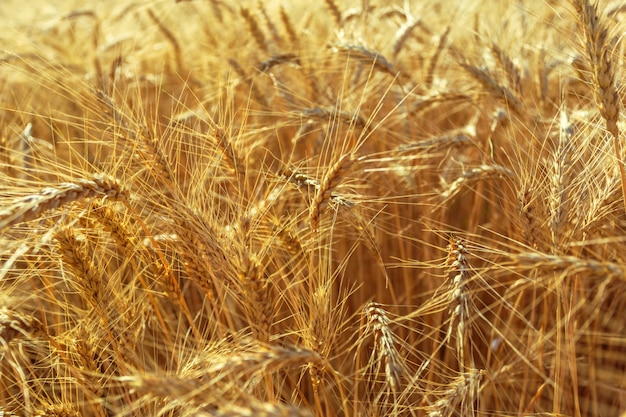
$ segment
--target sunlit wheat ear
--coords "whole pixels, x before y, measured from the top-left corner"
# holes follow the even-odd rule
[[[74,276],[72,283],[84,298],[87,301],[94,307],[99,307],[105,284],[106,273],[92,261],[92,249],[87,240],[83,237],[76,236],[74,229],[69,226],[60,230],[54,235],[58,243],[57,249],[61,255],[64,265]]]
[[[424,82],[427,87],[431,87],[433,84],[435,72],[441,56],[447,43],[447,39],[449,35],[451,28],[452,27],[448,26],[441,36],[440,34],[439,41],[437,47],[435,51],[432,55],[429,64],[427,68]]]
[[[280,15],[281,21],[288,36],[291,43],[296,45],[299,39],[298,34],[290,18],[283,5],[281,3],[280,10]]]
[[[544,208],[537,195],[537,189],[531,187],[531,185],[524,184],[518,194],[518,210],[522,234],[526,242],[532,247],[536,249],[541,248],[544,244],[544,239],[542,236],[542,227],[545,222],[546,216],[543,209]]]
[[[553,253],[558,253],[567,242],[564,235],[565,224],[567,220],[566,213],[571,211],[571,195],[570,185],[572,177],[572,167],[575,150],[573,138],[574,134],[573,126],[569,123],[565,110],[561,110],[561,120],[559,132],[559,141],[553,157],[552,170],[550,177],[551,181],[551,196],[549,204],[550,210],[550,218],[549,223],[552,240]]]
[[[0,231],[17,224],[38,218],[48,211],[56,209],[77,201],[89,198],[103,196],[113,200],[128,200],[129,192],[116,179],[103,175],[96,175],[91,178],[78,179],[73,182],[62,183],[52,187],[47,187],[34,194],[16,199],[7,207],[0,211]]]
[[[334,20],[336,25],[339,27],[342,25],[342,12],[337,4],[334,0],[324,0],[325,4],[328,9]]]
[[[374,347],[377,354],[376,364],[376,368],[380,367],[384,362],[385,377],[388,384],[393,392],[398,393],[401,388],[401,373],[402,375],[401,357],[396,347],[394,339],[394,335],[390,327],[390,321],[385,310],[378,304],[371,302],[366,305],[364,312],[366,320],[366,334],[371,334],[374,338]]]
[[[246,253],[242,255],[242,263],[240,277],[244,288],[245,306],[247,316],[257,339],[262,342],[269,342],[270,330],[273,319],[273,305],[270,296],[270,285],[269,281],[265,275],[264,267],[256,255]]]
[[[613,137],[615,158],[620,174],[624,205],[626,209],[626,169],[624,165],[622,146],[619,139],[620,133],[618,122],[621,109],[621,102],[616,83],[616,75],[617,71],[615,64],[616,60],[617,38],[610,35],[610,30],[605,21],[598,13],[597,3],[592,3],[588,0],[571,0],[583,29],[585,37],[584,47],[587,53],[588,62],[593,74],[593,86],[599,105],[599,110],[606,123],[606,128]]]
[[[246,177],[246,168],[243,159],[233,146],[232,140],[223,128],[216,128],[214,134],[218,147],[225,157],[226,165],[234,172],[237,183],[237,192],[244,192],[246,184],[245,185]]]
[[[60,403],[49,404],[43,408],[41,408],[36,412],[35,416],[40,417],[81,417],[80,413],[71,403],[67,403],[59,402]]]
[[[413,31],[417,27],[422,25],[422,21],[421,18],[415,17],[407,22],[396,32],[392,50],[393,56],[396,57],[402,49],[407,40],[410,38]]]
[[[492,43],[490,49],[492,54],[503,70],[511,87],[518,93],[521,93],[521,81],[522,81],[520,68],[517,66],[509,56],[506,51],[502,50],[496,43]]]
[[[330,46],[333,51],[346,57],[360,62],[361,63],[370,66],[376,70],[394,77],[398,76],[398,72],[390,62],[385,58],[383,54],[368,48],[362,45],[354,44],[341,44],[331,44]]]
[[[344,154],[335,162],[325,174],[318,187],[309,209],[309,219],[312,231],[315,235],[317,232],[323,207],[327,204],[331,197],[333,189],[338,185],[342,178],[352,167],[357,159],[351,154]]]
[[[240,7],[240,13],[247,25],[249,30],[253,37],[258,47],[264,51],[269,53],[269,46],[267,42],[266,38],[263,32],[260,27],[259,23],[256,17],[251,13],[249,9],[245,7]]]
[[[183,55],[181,47],[174,34],[152,10],[148,7],[147,11],[150,18],[157,26],[161,32],[173,47],[175,55],[176,66],[175,71],[183,71],[183,63],[182,59]]]
[[[427,407],[427,417],[441,417],[464,416],[475,415],[477,402],[478,398],[483,387],[481,383],[484,378],[484,371],[476,369],[471,369],[466,373],[462,373],[451,382],[448,389],[444,391],[439,395],[439,399]]]
[[[313,417],[312,413],[306,409],[300,408],[294,406],[278,403],[273,403],[267,402],[265,403],[261,403],[242,405],[228,405],[219,409],[218,411],[209,413],[201,412],[194,415],[197,417]]]
[[[471,329],[468,325],[471,304],[468,283],[471,277],[472,273],[467,256],[466,242],[462,239],[458,238],[451,238],[448,248],[448,277],[450,281],[450,322],[446,338],[446,341],[450,341],[453,335],[456,341],[457,359],[458,357],[460,369],[464,369],[466,354],[466,341],[471,340]]]
[[[462,63],[460,63],[461,67],[465,69],[469,75],[481,84],[486,93],[498,100],[505,106],[516,113],[519,116],[523,116],[525,113],[520,99],[518,95],[508,88],[499,84],[488,70],[474,66]]]
[[[499,165],[481,165],[481,166],[470,169],[447,186],[445,190],[441,193],[440,197],[444,202],[448,202],[458,194],[464,186],[466,187],[470,187],[477,182],[485,180],[503,178],[507,177],[514,178],[515,174],[509,169]]]

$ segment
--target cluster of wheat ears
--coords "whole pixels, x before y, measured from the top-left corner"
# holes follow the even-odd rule
[[[0,59],[0,416],[430,416],[615,416],[626,409],[626,220],[621,78],[624,53],[620,43],[626,9],[620,2],[598,4],[589,0],[396,2],[327,0],[318,2],[196,0],[188,1],[44,2],[0,2],[2,53]]]

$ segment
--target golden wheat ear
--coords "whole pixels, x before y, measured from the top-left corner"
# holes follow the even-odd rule
[[[615,53],[618,39],[611,35],[606,21],[598,14],[597,3],[592,4],[589,0],[571,0],[577,14],[578,19],[583,29],[585,37],[584,47],[586,51],[587,60],[593,75],[593,86],[599,105],[599,110],[606,123],[606,128],[613,138],[615,160],[620,174],[624,207],[626,211],[626,172],[618,122],[621,109],[621,102],[616,83]]]

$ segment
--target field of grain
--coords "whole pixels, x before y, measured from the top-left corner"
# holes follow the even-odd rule
[[[626,411],[626,190],[622,83],[626,8],[621,3],[580,0],[355,1],[218,0],[28,1],[2,0],[0,12],[0,416],[307,416],[314,417],[616,416]]]

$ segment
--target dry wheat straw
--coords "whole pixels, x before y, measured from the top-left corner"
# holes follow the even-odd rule
[[[402,368],[401,363],[401,358],[394,341],[394,335],[390,327],[390,321],[385,310],[378,304],[371,302],[364,308],[364,313],[367,320],[366,325],[366,334],[372,334],[374,337],[374,346],[378,354],[377,367],[384,363],[385,374],[386,380],[393,392],[400,393]]]
[[[15,199],[9,207],[0,210],[0,231],[17,224],[38,218],[48,211],[56,209],[77,201],[89,198],[103,196],[113,200],[126,200],[129,194],[116,179],[103,175],[95,175],[89,179],[78,179],[70,183],[62,183],[55,186],[44,188],[37,193],[28,196]]]

